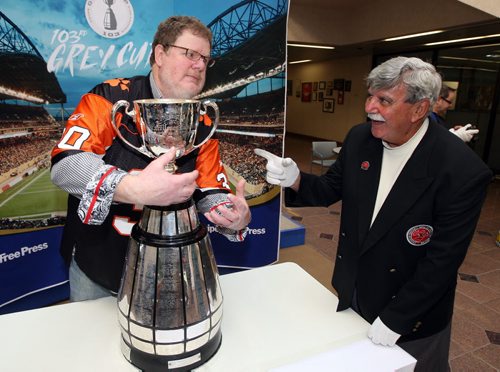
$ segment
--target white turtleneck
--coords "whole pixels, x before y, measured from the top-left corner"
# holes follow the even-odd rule
[[[428,128],[429,120],[425,118],[425,121],[416,133],[405,143],[396,147],[390,147],[388,143],[382,141],[384,147],[383,152],[382,164],[378,190],[377,196],[372,217],[371,225],[372,225],[386,198],[393,186],[402,170],[425,134]]]

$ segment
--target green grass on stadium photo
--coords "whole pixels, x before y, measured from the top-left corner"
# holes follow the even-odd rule
[[[50,172],[48,168],[43,168],[24,178],[19,182],[4,192],[0,194],[0,218],[24,219],[27,220],[49,218],[49,217],[65,215],[67,199],[67,193],[53,184],[50,179]]]

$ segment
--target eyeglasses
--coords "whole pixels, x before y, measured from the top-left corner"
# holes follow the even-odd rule
[[[166,44],[163,46],[168,46],[177,48],[181,49],[185,51],[185,56],[190,60],[194,62],[199,61],[201,58],[205,64],[208,68],[213,66],[215,63],[215,59],[205,56],[194,50],[179,46],[171,44]]]
[[[453,102],[449,100],[442,96],[440,98],[444,100],[446,102],[451,105],[453,104]]]

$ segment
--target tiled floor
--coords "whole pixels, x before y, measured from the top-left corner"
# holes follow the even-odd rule
[[[450,363],[453,372],[470,371],[484,372],[500,371],[500,248],[495,245],[496,236],[500,228],[500,179],[496,179],[490,186],[477,229],[465,260],[459,271],[459,275],[452,328],[452,339],[450,353]],[[281,249],[280,262],[292,261],[297,263],[333,292],[330,282],[336,249],[340,218],[340,202],[328,208],[285,208],[283,212],[306,226],[306,245]],[[303,171],[310,172],[311,140],[289,134],[286,139],[285,155],[293,158]],[[312,171],[317,174],[321,171],[318,165]]]

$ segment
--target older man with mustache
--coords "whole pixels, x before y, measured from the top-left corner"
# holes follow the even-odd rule
[[[338,159],[323,176],[300,173],[292,158],[283,159],[260,149],[255,152],[267,159],[267,181],[287,188],[285,192],[287,206],[328,206],[342,199],[340,234],[332,283],[339,296],[338,312],[351,307],[372,325],[367,335],[374,343],[388,346],[399,345],[417,359],[416,371],[447,371],[451,322],[458,269],[463,261],[476,226],[492,173],[476,154],[457,137],[441,126],[429,124],[428,116],[440,90],[441,78],[433,66],[417,58],[398,57],[389,60],[372,70],[367,78],[368,94],[365,109],[371,121],[352,128],[345,139]]]

